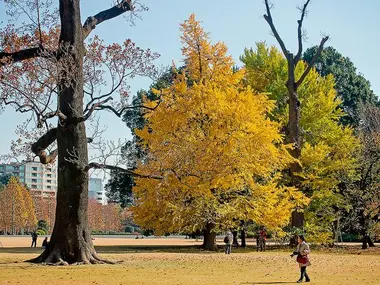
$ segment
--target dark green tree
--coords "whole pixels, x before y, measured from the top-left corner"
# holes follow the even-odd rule
[[[359,125],[360,119],[359,108],[360,104],[374,105],[379,104],[379,100],[371,89],[370,82],[357,72],[357,69],[349,58],[342,55],[337,50],[330,46],[324,49],[316,60],[314,65],[318,73],[324,76],[331,74],[336,78],[336,89],[339,96],[342,100],[342,104],[341,106],[347,115],[341,118],[341,123],[346,125],[350,124],[356,127]],[[306,50],[303,55],[303,59],[309,64],[318,50],[318,46],[314,46]]]
[[[0,175],[0,186],[4,186],[7,185],[9,180],[11,176],[10,174],[6,174],[4,175]]]
[[[139,129],[143,129],[146,123],[144,117],[145,112],[152,111],[144,107],[143,102],[143,98],[145,97],[152,101],[156,101],[159,96],[155,94],[150,90],[154,89],[158,90],[166,88],[172,84],[175,73],[173,69],[168,69],[157,81],[151,85],[148,91],[144,90],[140,90],[132,99],[131,107],[124,113],[123,120],[130,129],[132,133],[132,139],[126,143],[122,150],[123,156],[128,165],[128,169],[135,170],[137,161],[144,157],[144,152],[139,146],[139,137],[135,134],[134,130]],[[106,188],[107,196],[109,202],[118,203],[123,207],[127,207],[133,203],[132,188],[134,184],[133,175],[125,171],[111,170],[111,177],[105,187]]]
[[[362,238],[362,248],[365,249],[369,246],[374,246],[370,236],[373,229],[380,219],[380,127],[380,108],[375,106],[364,106],[360,112],[360,124],[358,128],[358,135],[361,141],[362,146],[361,151],[357,153],[358,167],[357,172],[358,176],[356,180],[351,183],[347,183],[343,192],[345,199],[350,206],[348,211],[343,212],[343,221],[347,230],[360,234]]]

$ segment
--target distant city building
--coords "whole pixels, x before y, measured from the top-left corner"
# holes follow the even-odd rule
[[[5,175],[15,176],[19,178],[20,182],[25,183],[25,166],[21,164],[17,163],[12,163],[10,164],[0,164],[0,176]]]
[[[20,182],[24,183],[30,189],[32,196],[37,197],[55,197],[57,189],[57,178],[56,169],[55,165],[44,165],[40,163],[36,162],[28,162],[26,163],[20,163],[0,164],[0,175],[10,175],[18,177]]]
[[[24,183],[30,190],[33,197],[54,198],[56,197],[57,185],[57,174],[55,165],[46,165],[36,162],[29,162],[25,163],[18,163],[0,164],[0,176],[5,175],[9,175],[17,177],[21,183]],[[89,199],[95,199],[99,203],[105,205],[107,201],[104,188],[103,187],[102,179],[98,178],[89,178]]]
[[[103,204],[104,206],[107,202],[104,188],[103,187],[102,179],[98,178],[90,178],[89,181],[89,189],[88,198],[91,199],[95,199],[97,202]]]

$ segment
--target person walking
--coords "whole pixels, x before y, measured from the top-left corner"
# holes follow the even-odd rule
[[[33,244],[35,248],[37,243],[37,238],[38,236],[36,232],[35,231],[31,234],[32,240],[31,248],[32,246],[33,248]]]
[[[296,255],[297,257],[296,261],[298,262],[300,269],[300,279],[296,282],[299,283],[303,282],[303,278],[305,278],[305,282],[310,282],[310,278],[306,271],[307,267],[311,265],[309,258],[310,249],[308,244],[307,244],[305,239],[303,235],[299,235],[298,238],[298,243],[296,251],[295,251],[291,254],[291,258],[292,257]]]
[[[233,235],[231,231],[229,229],[226,234],[224,238],[225,248],[225,254],[230,254],[231,252],[232,245],[233,239]]]

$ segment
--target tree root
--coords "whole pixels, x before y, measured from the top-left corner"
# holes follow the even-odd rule
[[[79,256],[77,261],[70,261],[72,262],[66,260],[62,257],[63,255],[60,250],[55,250],[49,253],[46,249],[41,255],[36,258],[25,261],[32,263],[53,266],[59,266],[78,265],[101,264],[116,264],[117,262],[101,258],[97,255],[95,251],[91,252],[84,252]]]

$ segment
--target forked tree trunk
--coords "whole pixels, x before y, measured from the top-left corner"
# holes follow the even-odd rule
[[[300,158],[301,152],[301,139],[299,130],[300,116],[300,102],[298,96],[297,91],[310,71],[316,59],[318,58],[322,51],[325,43],[329,38],[328,36],[322,39],[317,51],[310,63],[299,78],[295,79],[295,70],[298,63],[301,59],[303,48],[302,39],[303,41],[302,27],[304,18],[307,13],[307,8],[311,0],[306,1],[301,9],[301,18],[297,21],[298,25],[298,51],[295,56],[287,49],[273,22],[271,11],[270,0],[265,0],[266,12],[267,12],[264,16],[281,48],[281,49],[287,60],[288,68],[287,67],[288,74],[288,78],[286,85],[288,92],[289,119],[287,131],[287,142],[293,144],[293,148],[290,152],[293,157],[297,159]],[[301,165],[295,162],[290,165],[291,186],[298,188],[300,188],[301,184],[298,177],[294,174],[302,170]],[[303,224],[303,215],[298,215],[297,212],[292,216],[291,225],[293,228],[297,224]]]
[[[86,133],[84,122],[75,123],[75,119],[83,115],[83,63],[84,51],[79,0],[60,0],[61,35],[60,36],[60,44],[69,44],[72,48],[71,56],[73,57],[75,64],[72,68],[72,76],[67,77],[68,73],[59,84],[59,108],[67,117],[67,121],[58,125],[57,134],[58,156],[58,183],[56,216],[54,228],[48,248],[37,258],[31,262],[39,262],[67,264],[80,263],[99,263],[103,262],[96,254],[91,238],[88,222],[87,212],[88,204],[88,172],[83,166],[88,166],[88,157]],[[65,160],[69,158],[73,159],[73,153],[79,164]]]
[[[299,131],[300,115],[300,102],[298,98],[297,88],[296,84],[295,75],[295,68],[294,57],[291,53],[287,56],[288,68],[288,80],[286,84],[288,92],[289,118],[288,125],[287,133],[288,131],[288,143],[292,143],[293,148],[290,152],[294,158],[299,159],[301,154],[301,140]],[[291,185],[296,187],[300,187],[300,182],[297,176],[297,172],[301,172],[301,167],[299,163],[294,162],[290,165]],[[304,218],[303,213],[301,213],[296,210],[292,213],[291,220],[291,227],[303,228]]]
[[[204,232],[204,239],[202,247],[203,248],[206,250],[210,250],[211,251],[217,250],[216,239],[216,232],[214,232],[215,224],[211,223],[207,223]]]

